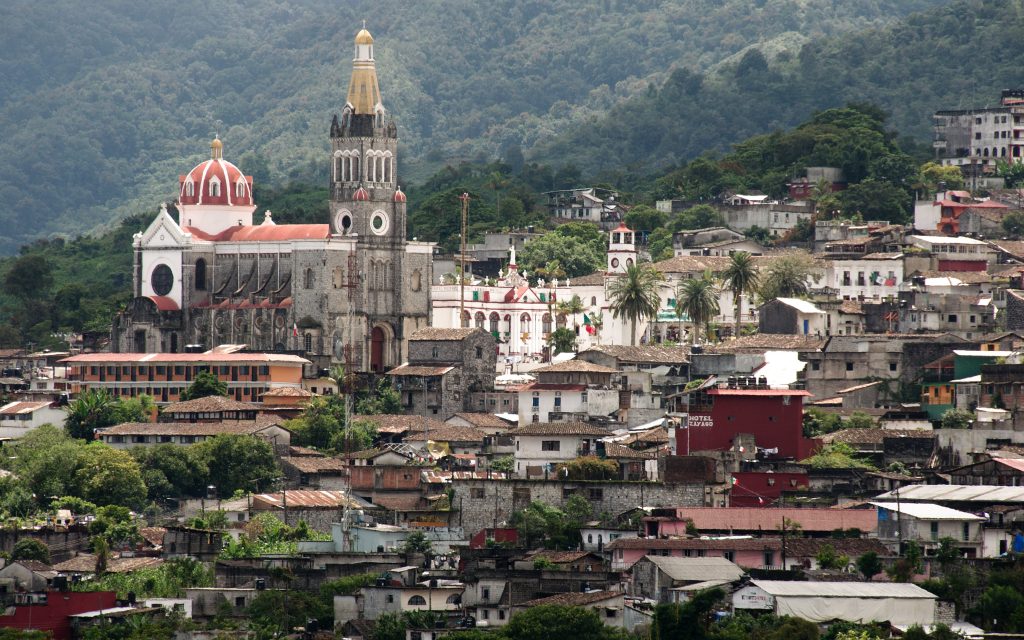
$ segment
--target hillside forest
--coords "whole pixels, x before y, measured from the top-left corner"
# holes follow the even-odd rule
[[[385,103],[395,117],[402,137],[402,186],[421,184],[446,165],[482,164],[519,153],[568,177],[574,173],[622,186],[626,177],[686,162],[710,149],[724,152],[746,137],[795,126],[815,111],[867,100],[890,111],[893,124],[919,142],[926,140],[932,110],[995,101],[999,90],[1016,82],[1022,48],[1020,6],[992,0],[716,0],[599,0],[539,2],[501,0],[483,5],[465,0],[310,2],[230,1],[215,6],[194,1],[135,3],[114,0],[85,4],[62,0],[45,4],[16,0],[0,6],[0,33],[6,54],[0,64],[0,254],[10,254],[39,237],[75,237],[172,200],[176,176],[202,158],[215,132],[225,141],[226,154],[265,186],[283,190],[296,183],[324,185],[326,136],[331,114],[340,108],[350,70],[351,38],[363,18],[377,38],[377,61]],[[985,74],[969,71],[976,59],[985,59]]]

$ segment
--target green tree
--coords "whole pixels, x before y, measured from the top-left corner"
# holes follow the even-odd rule
[[[494,459],[491,464],[491,470],[502,473],[507,473],[511,474],[515,468],[515,457],[511,454]]]
[[[372,633],[372,640],[405,640],[407,624],[405,618],[399,613],[385,613],[378,617]]]
[[[5,448],[12,462],[11,469],[26,486],[32,487],[36,495],[46,497],[78,494],[80,489],[75,478],[86,448],[86,444],[69,436],[65,430],[51,425],[44,425],[29,432]]]
[[[848,556],[838,554],[832,545],[826,544],[820,547],[816,556],[816,561],[821,569],[830,570],[838,570],[845,569],[848,565],[850,560]]]
[[[267,490],[280,475],[272,447],[264,440],[248,435],[225,434],[209,438],[191,447],[190,452],[196,457],[197,463],[206,467],[209,471],[209,482],[216,487],[219,495],[228,497],[238,491],[256,491]]]
[[[930,193],[934,193],[939,190],[940,184],[944,184],[945,188],[951,190],[962,189],[964,186],[964,179],[963,174],[959,167],[950,165],[944,165],[934,162],[927,162],[920,167],[920,175],[922,183],[926,186]]]
[[[876,575],[882,572],[883,568],[882,564],[876,552],[870,551],[861,555],[856,561],[857,567],[866,580],[870,580]]]
[[[403,410],[399,393],[392,386],[390,380],[385,377],[378,381],[374,390],[366,394],[356,402],[356,412],[361,415],[401,414]]]
[[[32,560],[48,564],[50,563],[50,551],[48,546],[37,538],[21,537],[15,544],[10,555],[12,560]]]
[[[377,438],[378,430],[376,424],[368,420],[354,420],[350,427],[334,435],[330,443],[330,448],[334,451],[341,453],[346,453],[366,450],[372,447]]]
[[[899,557],[886,571],[890,578],[897,582],[910,582],[914,575],[918,574],[922,569],[922,552],[920,547],[915,541],[911,540],[906,543]]]
[[[574,336],[578,330],[577,316],[585,311],[585,306],[579,295],[574,294],[571,298],[567,300],[559,301],[556,306],[559,313],[564,314],[570,318],[572,322]]]
[[[1002,228],[1007,235],[1013,238],[1020,238],[1024,233],[1024,213],[1018,211],[1014,211],[1007,214],[1002,221]]]
[[[907,221],[907,212],[911,204],[911,198],[907,191],[891,183],[873,178],[869,178],[861,182],[852,185],[840,193],[838,197],[843,213],[848,216],[856,214],[867,220],[887,220],[898,224]]]
[[[627,213],[624,219],[625,224],[634,231],[641,232],[649,234],[655,230],[664,227],[667,221],[667,215],[651,207],[644,205],[636,205]]]
[[[631,328],[631,345],[636,345],[636,329],[637,323],[657,316],[661,301],[660,290],[665,277],[651,265],[640,263],[627,266],[625,273],[612,281],[608,288],[613,317],[629,319]]]
[[[846,421],[842,427],[852,429],[868,429],[875,428],[877,425],[873,417],[866,413],[858,411],[854,411]]]
[[[705,204],[700,204],[683,211],[669,221],[668,226],[672,231],[676,231],[700,229],[711,227],[720,226],[724,223],[722,216],[715,208]]]
[[[558,477],[576,480],[606,480],[618,477],[619,465],[613,460],[603,459],[593,455],[579,457],[556,466],[555,472]]]
[[[431,542],[422,531],[415,531],[410,533],[402,544],[400,549],[402,553],[414,553],[428,555],[432,554],[433,548]]]
[[[566,327],[558,327],[548,336],[548,344],[552,346],[554,350],[554,354],[575,352],[577,345],[577,337],[574,331]]]
[[[701,277],[686,280],[680,285],[676,295],[676,307],[686,313],[694,327],[692,338],[693,345],[698,344],[698,336],[707,334],[707,329],[712,319],[720,313],[719,298],[719,292],[709,269]]]
[[[286,427],[295,433],[294,444],[325,449],[331,444],[333,438],[344,431],[345,423],[345,398],[339,395],[329,395],[312,398],[298,418],[287,422]]]
[[[739,338],[741,323],[741,301],[743,296],[748,296],[757,290],[759,286],[759,276],[752,257],[748,252],[739,251],[730,255],[729,263],[722,275],[725,288],[732,293],[735,307],[735,323],[734,336]]]
[[[946,411],[942,416],[940,422],[941,429],[965,429],[969,428],[974,418],[972,413],[963,409],[951,408]]]
[[[821,273],[820,269],[813,257],[804,253],[790,253],[775,259],[769,264],[761,278],[761,283],[759,294],[762,301],[767,301],[780,297],[801,297],[807,295],[809,289],[808,281]]]
[[[590,274],[603,268],[605,263],[605,253],[595,249],[586,242],[576,237],[552,232],[530,241],[525,245],[521,255],[517,260],[520,271],[550,279],[559,278],[574,278]]]
[[[143,477],[147,487],[149,501],[162,501],[182,497],[199,497],[204,495],[208,480],[209,471],[205,464],[187,448],[172,444],[163,444],[150,447],[135,447],[129,451],[141,468]]]
[[[983,628],[989,632],[1017,633],[1024,630],[1024,595],[1012,587],[1001,585],[994,585],[987,588],[982,594],[973,610]]]
[[[95,548],[97,539],[102,539],[109,548],[119,549],[125,547],[129,547],[142,540],[138,525],[129,508],[121,505],[108,505],[97,508],[95,519],[90,522],[89,531]]]
[[[567,638],[583,638],[597,640],[616,638],[616,632],[605,625],[594,610],[577,607],[567,607],[552,605],[541,605],[524,610],[514,615],[504,629],[503,634],[507,640],[563,640]]]
[[[648,250],[652,261],[656,262],[668,259],[673,257],[673,232],[664,226],[653,231],[648,237]]]
[[[54,281],[51,262],[44,256],[36,253],[32,253],[18,257],[7,271],[3,281],[5,292],[22,300],[32,300],[44,297],[53,285]]]
[[[152,397],[146,394],[141,394],[134,397],[126,397],[120,398],[113,403],[112,412],[112,418],[115,424],[119,424],[133,422],[149,422],[156,406]]]
[[[997,170],[997,175],[1004,178],[1006,188],[1018,188],[1024,181],[1024,167],[1018,162],[1008,162],[1000,160],[996,162]]]
[[[77,493],[85,499],[98,505],[124,505],[138,509],[144,505],[147,492],[140,467],[136,461],[127,451],[117,450],[100,443],[93,443],[84,448],[75,477],[78,488]]]
[[[115,413],[115,403],[106,390],[89,388],[81,392],[78,397],[67,406],[64,426],[70,436],[88,441],[92,441],[95,437],[95,430],[105,428],[117,424],[117,419]]]
[[[857,457],[854,449],[845,443],[835,442],[822,448],[813,455],[799,462],[809,466],[813,469],[876,469],[873,465]]]
[[[254,627],[266,633],[280,633],[281,637],[291,634],[295,628],[305,628],[308,619],[329,622],[333,619],[333,611],[325,606],[322,600],[312,593],[295,589],[287,590],[266,590],[259,593],[246,610],[247,616]]]
[[[204,397],[213,396],[227,396],[228,392],[227,383],[222,381],[213,373],[209,371],[201,371],[196,376],[192,383],[184,390],[180,396],[180,401],[192,400]]]

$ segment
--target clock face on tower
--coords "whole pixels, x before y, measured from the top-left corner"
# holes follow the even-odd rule
[[[387,233],[390,225],[390,222],[387,214],[381,210],[375,210],[371,217],[370,224],[372,232],[377,235],[383,235]]]

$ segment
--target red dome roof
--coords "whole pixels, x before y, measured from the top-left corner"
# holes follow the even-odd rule
[[[394,202],[406,202],[407,198],[403,191],[399,187],[395,193],[393,199]]]
[[[246,176],[233,164],[220,158],[221,145],[219,140],[215,140],[212,146],[214,157],[199,164],[187,174],[179,177],[179,203],[186,205],[214,205],[249,206],[253,205],[252,188],[252,176]]]
[[[353,193],[353,201],[368,201],[370,198],[369,194],[365,188],[360,187]]]

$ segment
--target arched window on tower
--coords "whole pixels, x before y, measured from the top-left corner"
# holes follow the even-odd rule
[[[235,198],[244,198],[245,194],[246,187],[246,183],[243,178],[239,178],[235,186]]]
[[[192,180],[188,180],[185,184],[185,195],[188,197],[194,197],[195,193],[195,185]]]
[[[592,307],[596,307],[597,305],[597,300],[596,296],[592,296],[591,301],[591,305]]]
[[[360,167],[360,160],[357,155],[353,155],[353,156],[350,160],[350,181],[357,181],[361,180]]]
[[[544,313],[542,320],[542,333],[546,335],[552,333],[552,318],[550,314]]]
[[[377,270],[376,281],[378,290],[385,290],[385,272],[386,268],[384,262],[378,262],[377,266]]]
[[[486,319],[483,312],[477,311],[474,317],[474,325],[476,328],[483,329],[485,328],[485,323]]]
[[[202,258],[196,259],[195,268],[195,290],[200,291],[205,291],[207,287],[206,283],[207,281],[207,273],[206,275],[207,268],[206,261]]]
[[[309,268],[305,270],[304,285],[305,289],[313,289],[315,286],[315,275],[313,269]]]
[[[338,289],[344,286],[344,282],[343,269],[341,266],[336,266],[333,271],[333,288]]]
[[[221,194],[221,188],[220,181],[214,177],[209,184],[209,197],[219,197]]]
[[[520,329],[521,333],[529,333],[530,329],[531,319],[529,313],[522,313],[520,319]]]
[[[489,330],[492,334],[497,335],[499,331],[499,325],[500,317],[498,313],[492,312],[489,317]]]

